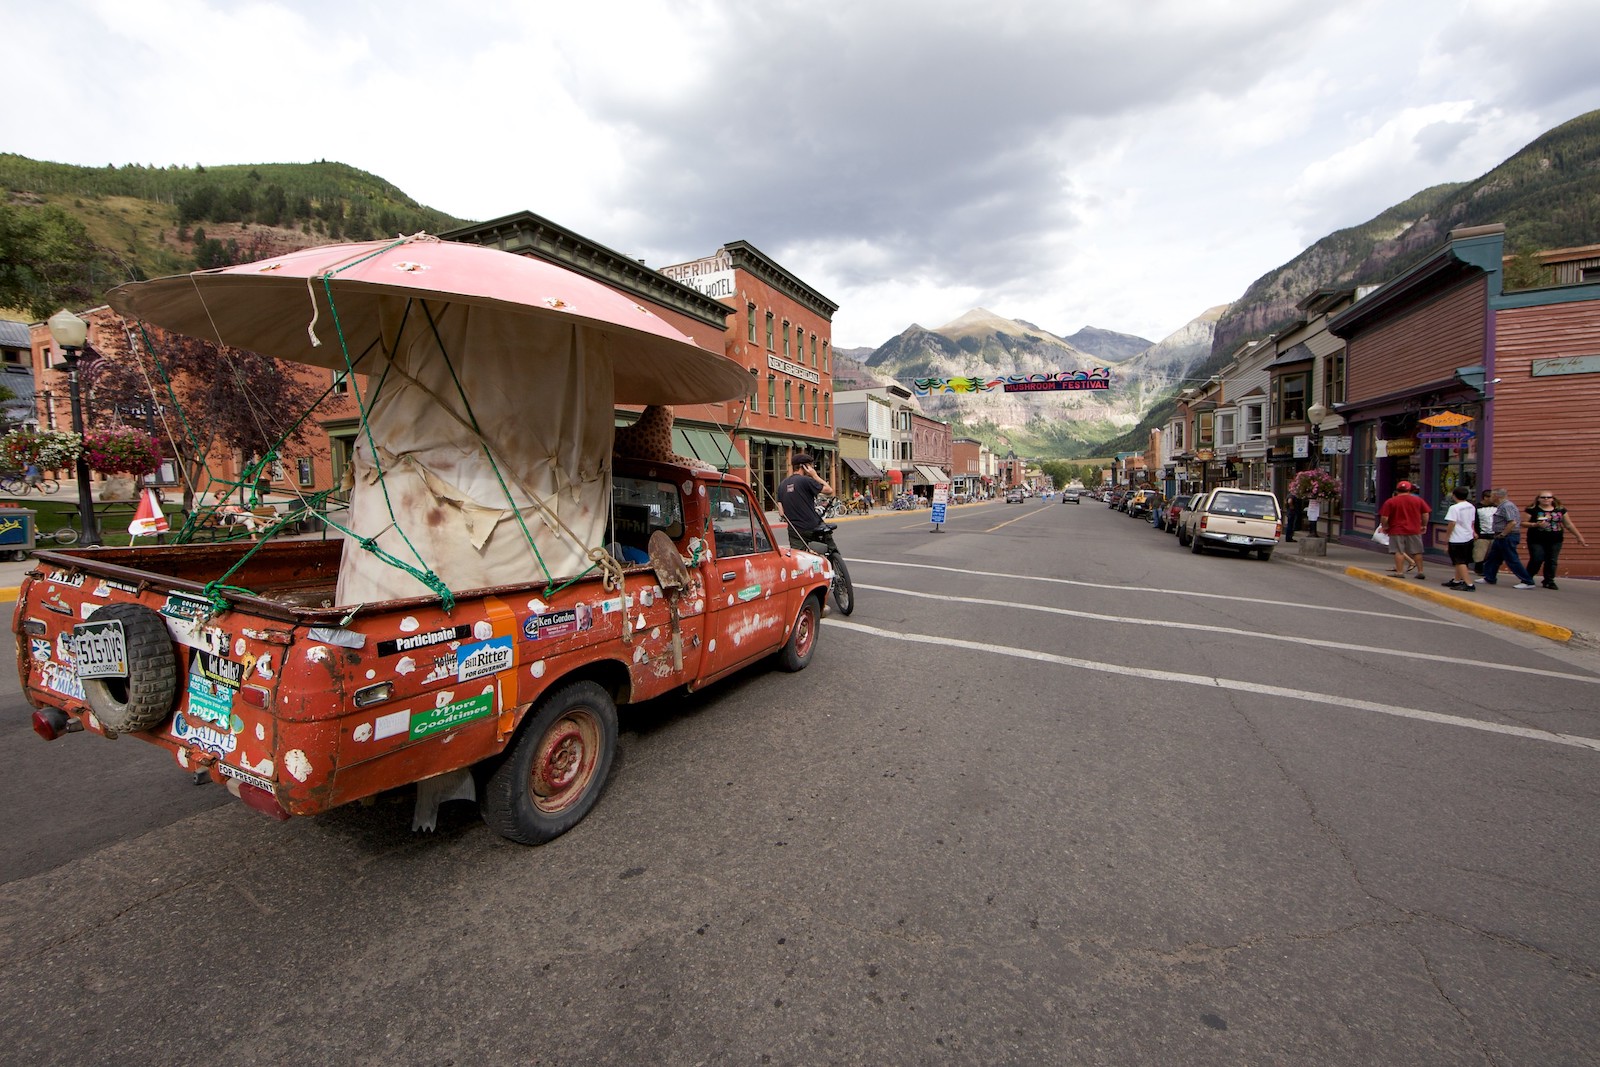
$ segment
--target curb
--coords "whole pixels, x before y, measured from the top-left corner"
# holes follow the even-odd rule
[[[20,597],[20,587],[0,587],[0,603],[13,603]]]
[[[1574,632],[1568,628],[1454,596],[1433,589],[1411,585],[1400,579],[1390,578],[1362,567],[1346,566],[1342,571],[1348,576],[1397,590],[1448,608],[1508,627],[1537,635],[1558,642],[1567,643],[1573,640]]]

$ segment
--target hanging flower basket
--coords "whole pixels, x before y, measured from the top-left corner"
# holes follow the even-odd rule
[[[92,431],[85,434],[83,440],[83,453],[90,470],[107,475],[119,474],[142,475],[157,470],[162,460],[160,445],[155,437],[142,431],[123,428],[101,431]]]
[[[62,470],[73,466],[82,450],[83,442],[79,435],[70,431],[17,429],[0,438],[0,466],[11,471],[21,472],[35,464],[43,470]]]
[[[1289,482],[1289,492],[1303,500],[1326,499],[1330,500],[1338,498],[1341,490],[1340,479],[1324,471],[1315,469],[1298,472]]]

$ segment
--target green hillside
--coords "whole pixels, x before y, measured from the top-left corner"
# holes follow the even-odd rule
[[[16,154],[0,153],[0,239],[10,263],[43,261],[53,282],[66,287],[60,303],[75,295],[91,301],[121,282],[247,261],[326,241],[371,239],[421,231],[438,232],[461,225],[463,221],[421,205],[381,178],[340,163],[152,167],[141,165],[85,167],[33,160]],[[41,219],[55,227],[58,246],[48,255],[29,255]],[[63,256],[59,248],[86,245],[86,254]],[[23,283],[46,284],[34,276]]]

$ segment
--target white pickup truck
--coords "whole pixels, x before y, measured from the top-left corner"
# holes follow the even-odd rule
[[[1283,536],[1282,510],[1275,495],[1271,491],[1230,488],[1225,487],[1211,490],[1194,498],[1180,517],[1177,536],[1180,544],[1198,555],[1207,548],[1239,551],[1243,556],[1254,552],[1263,561],[1268,560]]]

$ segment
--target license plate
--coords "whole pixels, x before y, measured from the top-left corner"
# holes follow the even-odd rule
[[[1239,544],[1247,544],[1251,542],[1252,538],[1242,535],[1228,535],[1227,538],[1228,543]]]
[[[85,622],[74,626],[74,658],[77,677],[81,679],[112,677],[127,677],[128,671],[125,633],[120,620],[107,620],[100,622]]]

